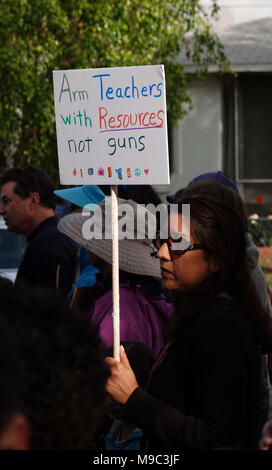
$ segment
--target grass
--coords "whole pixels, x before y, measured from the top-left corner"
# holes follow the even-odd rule
[[[262,268],[268,285],[271,290],[272,290],[272,260],[268,258],[264,258],[260,257],[259,259],[259,263]]]

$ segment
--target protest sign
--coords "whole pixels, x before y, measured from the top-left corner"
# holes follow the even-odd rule
[[[169,184],[168,144],[167,133],[165,78],[163,65],[146,66],[53,71],[56,126],[57,134],[60,180],[61,184],[73,185],[94,184],[107,185],[130,184]]]
[[[119,274],[118,213],[118,184],[169,184],[169,170],[166,107],[165,76],[163,65],[114,68],[86,69],[53,71],[53,78],[60,181],[64,185],[110,185],[112,205],[112,272],[113,294],[113,344],[114,358],[120,361]]]

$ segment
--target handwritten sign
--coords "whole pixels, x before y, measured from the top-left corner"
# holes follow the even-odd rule
[[[73,70],[53,71],[53,76],[60,182],[65,185],[101,184],[105,185],[128,184],[169,184],[169,174],[167,128],[164,65]]]

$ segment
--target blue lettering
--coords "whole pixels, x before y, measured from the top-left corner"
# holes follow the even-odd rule
[[[160,97],[162,95],[162,91],[161,88],[163,85],[163,83],[161,82],[157,84],[157,90],[159,93],[160,94],[156,94],[152,95],[155,97]]]
[[[128,85],[125,89],[124,94],[126,98],[131,98],[131,95],[129,95],[128,96],[127,91],[131,89],[130,88]]]
[[[137,98],[139,98],[139,91],[137,87],[135,86],[134,81],[134,76],[132,76],[132,98],[136,97],[134,96],[134,92],[136,89],[137,93]]]
[[[109,74],[102,74],[98,75],[94,75],[93,78],[100,78],[100,96],[102,102],[103,100],[103,81],[102,77],[108,76],[112,76]]]
[[[122,93],[122,89],[121,88],[117,88],[116,93],[116,97],[119,98],[124,98],[123,94]]]
[[[149,85],[149,93],[151,97],[153,93],[153,88],[156,87],[156,84],[151,84],[153,85]]]
[[[119,87],[115,89],[110,86],[106,88],[105,87],[104,77],[110,77],[112,74],[100,74],[96,75],[93,75],[93,78],[99,78],[100,90],[100,98],[102,102],[105,98],[108,100],[114,100],[114,98],[123,99],[125,98],[130,99],[139,99],[140,95],[143,97],[152,97],[157,98],[162,96],[163,90],[163,82],[149,84],[140,88],[136,87],[134,76],[131,76],[131,86],[126,86],[125,88]],[[63,88],[66,77],[63,80],[62,90],[61,93],[65,92],[70,91],[69,88]],[[64,122],[66,124],[68,123],[67,118]],[[85,117],[85,124],[86,126],[86,115]],[[77,115],[78,119],[80,117]]]
[[[108,87],[106,93],[106,95],[107,99],[112,100],[114,99],[114,97],[109,95],[112,95],[114,90],[113,89],[112,87]]]
[[[147,94],[148,90],[146,86],[144,86],[143,88],[142,86],[141,92],[142,96],[146,96],[145,97],[149,95]]]

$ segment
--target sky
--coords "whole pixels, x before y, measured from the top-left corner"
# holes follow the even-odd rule
[[[218,4],[220,7],[219,19],[217,23],[216,28],[220,29],[235,25],[257,20],[268,17],[272,17],[272,0],[218,0]],[[211,0],[202,0],[202,2],[206,7],[212,4]]]

